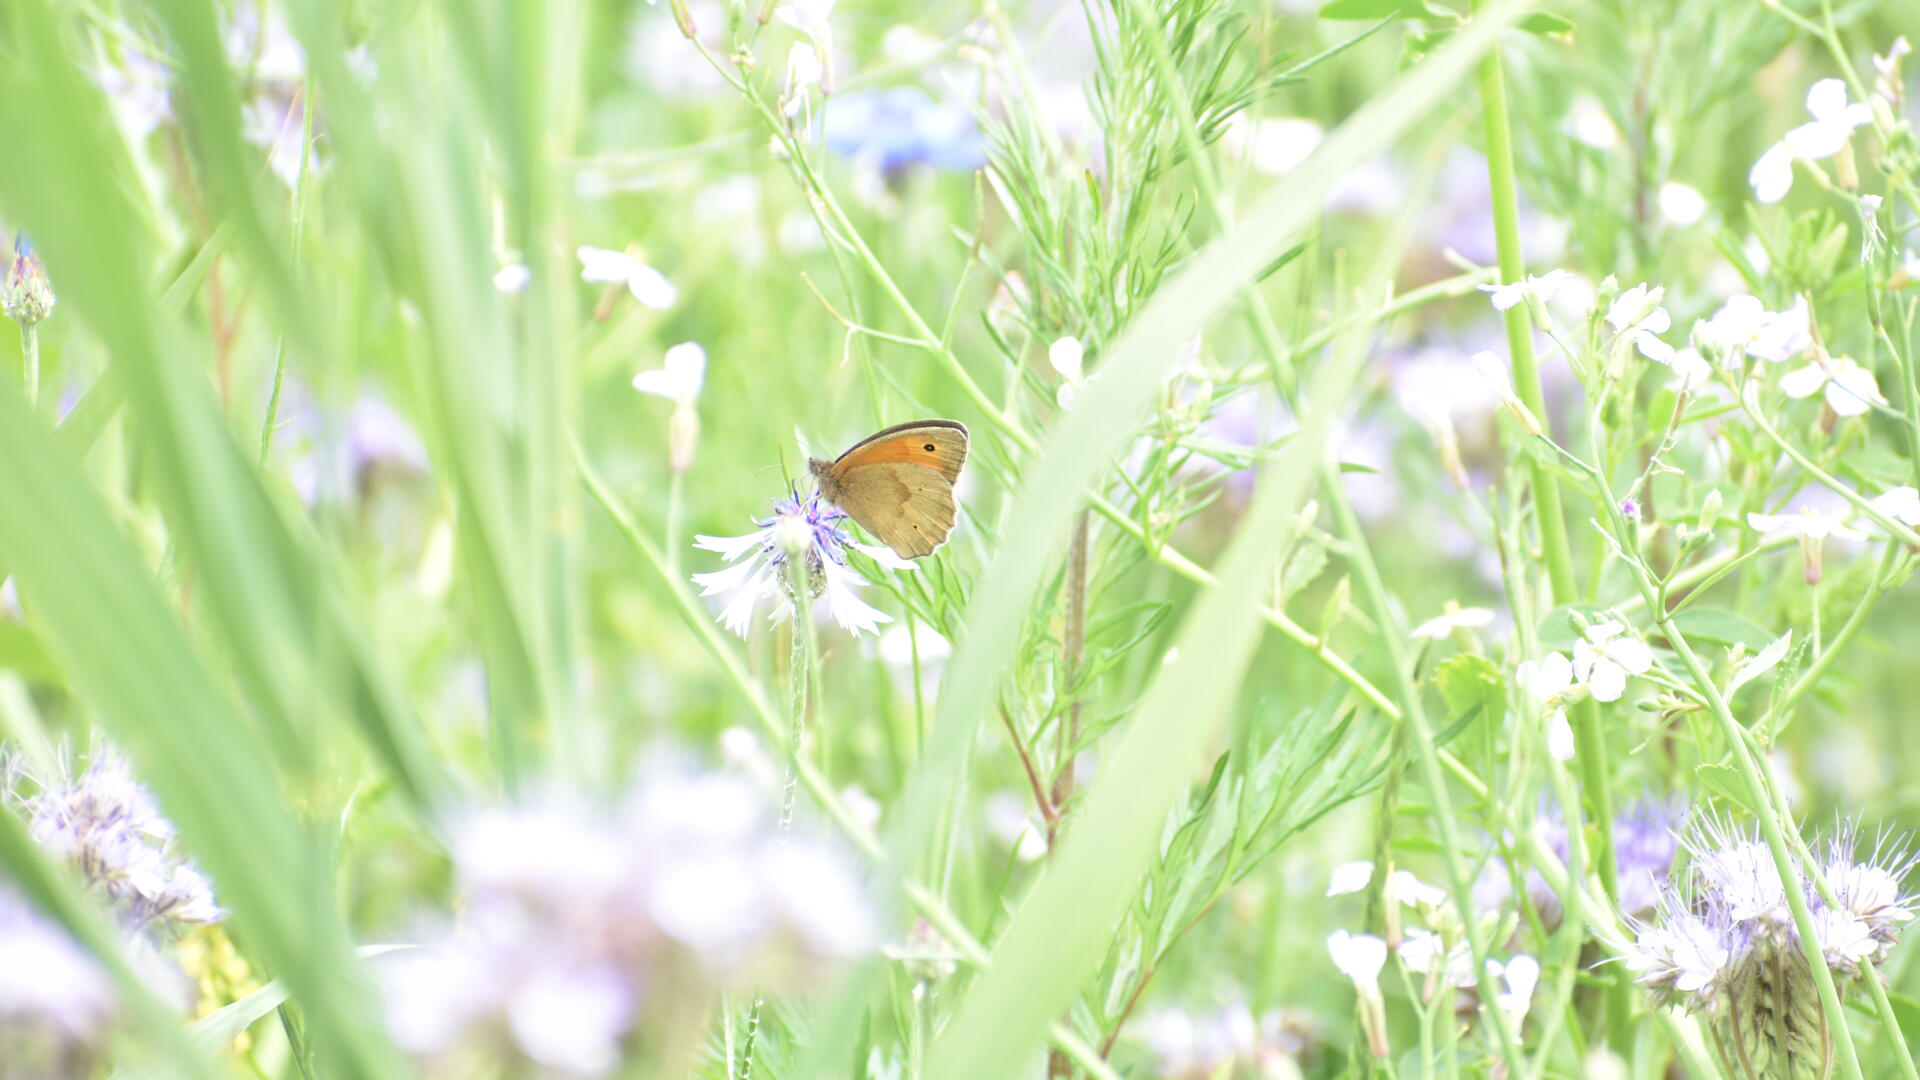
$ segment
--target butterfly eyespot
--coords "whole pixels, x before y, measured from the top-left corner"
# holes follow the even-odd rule
[[[923,449],[928,452],[933,452],[936,448],[934,444],[928,443],[923,446]]]

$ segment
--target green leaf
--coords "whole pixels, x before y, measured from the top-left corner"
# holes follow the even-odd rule
[[[1448,659],[1435,669],[1434,680],[1448,708],[1450,717],[1456,718],[1480,709],[1494,722],[1503,716],[1506,697],[1505,679],[1498,668],[1486,657],[1469,654],[1459,654]]]
[[[1364,20],[1434,16],[1458,20],[1458,13],[1435,5],[1426,0],[1332,0],[1319,10],[1318,17],[1331,20]]]
[[[1749,813],[1757,812],[1747,799],[1744,780],[1736,770],[1728,766],[1709,763],[1696,766],[1694,772],[1700,780],[1723,798],[1743,808]]]
[[[1542,36],[1571,34],[1576,26],[1571,20],[1550,12],[1537,12],[1519,21],[1518,26],[1522,29]]]
[[[1692,607],[1674,616],[1673,622],[1678,631],[1690,641],[1703,640],[1730,647],[1736,644],[1745,644],[1750,651],[1758,652],[1766,649],[1776,639],[1774,634],[1743,616],[1726,608],[1712,607]]]
[[[1902,1037],[1908,1045],[1920,1045],[1920,1002],[1908,996],[1889,991],[1887,995]]]
[[[1550,610],[1541,619],[1537,629],[1537,635],[1542,647],[1551,650],[1568,651],[1581,636],[1574,616],[1578,615],[1589,623],[1599,620],[1599,609],[1589,604],[1560,605]]]

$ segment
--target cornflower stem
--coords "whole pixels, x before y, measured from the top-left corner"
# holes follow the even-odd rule
[[[1694,683],[1721,728],[1780,879],[1805,958],[1822,1002],[1824,1017],[1839,1052],[1842,1076],[1849,1080],[1863,1080],[1863,1074],[1831,971],[1827,967],[1785,833],[1769,794],[1770,785],[1748,743],[1751,734],[1736,720],[1705,662],[1696,654],[1660,601],[1658,584],[1631,544],[1631,530],[1612,494],[1606,475],[1593,463],[1580,461],[1601,500],[1607,526],[1622,548],[1622,559],[1671,647],[1680,657]]]
[[[37,328],[37,324],[23,323],[20,329],[23,353],[23,388],[29,405],[37,408],[40,376],[40,355]]]
[[[798,782],[798,764],[808,704],[813,652],[813,627],[810,579],[804,553],[788,551],[787,555],[785,587],[793,607],[789,669],[788,759],[782,787],[777,842],[784,846],[791,832]],[[751,1080],[756,1046],[765,999],[764,990],[756,990],[743,1035],[738,1080]]]
[[[659,578],[689,628],[747,704],[764,736],[791,747],[791,730],[784,725],[765,691],[682,578],[667,573],[665,557],[651,537],[642,531],[593,466],[576,439],[569,435],[568,446],[583,484],[626,541]],[[829,819],[866,858],[877,860],[883,855],[881,845],[870,829],[855,819],[816,767],[796,754],[789,754],[789,767]],[[982,969],[991,961],[987,949],[938,894],[917,880],[907,879],[901,885],[911,904],[951,943],[969,965]],[[1049,1026],[1049,1037],[1095,1080],[1119,1080],[1118,1076],[1093,1047],[1068,1027],[1056,1022]]]

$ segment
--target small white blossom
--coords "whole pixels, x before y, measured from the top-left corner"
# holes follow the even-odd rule
[[[1356,935],[1342,929],[1333,932],[1327,939],[1328,951],[1336,967],[1352,980],[1361,997],[1376,999],[1380,996],[1378,976],[1384,965],[1387,954],[1387,945],[1381,938],[1364,934]]]
[[[1920,527],[1920,491],[1908,485],[1891,489],[1869,502],[1877,512],[1911,527]]]
[[[1486,385],[1500,400],[1502,404],[1529,434],[1537,436],[1544,432],[1541,423],[1528,407],[1516,394],[1505,363],[1490,351],[1481,351],[1471,356],[1471,363]]]
[[[1440,977],[1455,987],[1466,987],[1474,984],[1474,970],[1470,946],[1462,939],[1449,947],[1441,936],[1429,930],[1415,927],[1408,929],[1397,951],[1402,961],[1410,971]]]
[[[672,306],[677,300],[678,290],[661,272],[623,252],[588,246],[581,246],[575,251],[582,266],[581,280],[601,284],[625,284],[634,298],[647,307],[662,310]]]
[[[1695,224],[1704,217],[1708,208],[1707,200],[1696,187],[1677,181],[1669,181],[1660,188],[1657,199],[1662,218],[1671,226],[1684,227]]]
[[[1490,625],[1496,616],[1490,609],[1471,607],[1441,614],[1424,622],[1411,631],[1412,637],[1440,640],[1449,636],[1457,629],[1476,629]]]
[[[1624,691],[1628,675],[1644,675],[1652,666],[1652,652],[1645,642],[1624,632],[1627,628],[1618,621],[1607,621],[1590,626],[1581,640],[1575,643],[1572,666],[1575,678],[1587,684],[1594,698],[1605,703],[1618,700]]]
[[[1845,523],[1850,514],[1845,510],[1822,510],[1812,505],[1805,505],[1798,512],[1787,514],[1766,514],[1750,512],[1747,516],[1748,525],[1764,535],[1781,535],[1807,540],[1822,541],[1830,537],[1858,540],[1866,539],[1865,533]]]
[[[1516,1043],[1522,1042],[1521,1031],[1540,977],[1540,966],[1537,959],[1521,952],[1504,963],[1492,958],[1487,959],[1487,975],[1495,987],[1494,1006],[1504,1012],[1511,1037]]]
[[[1666,363],[1674,349],[1657,336],[1671,328],[1671,316],[1660,304],[1665,289],[1641,283],[1620,294],[1610,306],[1605,320],[1618,333],[1631,339],[1640,353],[1650,359]]]
[[[669,348],[665,354],[662,368],[640,372],[631,380],[634,389],[679,403],[688,403],[697,398],[703,386],[707,358],[703,347],[693,342],[683,342]]]
[[[796,29],[808,37],[816,56],[819,73],[818,83],[823,93],[831,94],[834,89],[834,68],[832,50],[832,29],[830,19],[835,0],[793,0],[776,8],[775,15],[779,20]]]
[[[492,278],[494,288],[501,293],[512,294],[524,291],[531,282],[531,270],[525,263],[516,262],[503,266]]]
[[[1390,875],[1386,892],[1389,901],[1396,901],[1407,906],[1419,908],[1438,908],[1447,902],[1448,896],[1443,888],[1424,882],[1410,871],[1396,868]]]
[[[1836,77],[1818,81],[1809,90],[1805,104],[1813,120],[1788,131],[1781,141],[1768,149],[1750,170],[1749,181],[1759,202],[1766,205],[1778,202],[1791,189],[1794,161],[1799,160],[1820,160],[1841,152],[1848,144],[1855,129],[1872,122],[1872,110],[1864,103],[1849,103],[1844,82]]]
[[[1357,860],[1339,864],[1331,872],[1325,896],[1330,897],[1355,893],[1362,891],[1370,884],[1374,867],[1371,861]]]
[[[1509,284],[1483,284],[1476,287],[1481,291],[1489,293],[1492,305],[1496,310],[1504,311],[1531,299],[1543,303],[1551,301],[1568,284],[1569,272],[1563,269],[1554,269],[1542,275],[1530,275],[1522,281]]]
[[[1076,337],[1066,336],[1055,340],[1048,348],[1049,363],[1062,380],[1056,392],[1056,399],[1061,408],[1071,408],[1088,381],[1084,368],[1084,346]]]
[[[1815,361],[1782,376],[1779,384],[1782,391],[1792,398],[1803,399],[1823,391],[1827,406],[1840,416],[1858,416],[1870,411],[1873,404],[1885,404],[1886,400],[1880,393],[1874,373],[1847,356],[1816,357]]]

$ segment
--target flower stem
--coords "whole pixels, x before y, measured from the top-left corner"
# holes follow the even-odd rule
[[[1512,138],[1500,53],[1494,48],[1481,61],[1478,77],[1500,280],[1508,285],[1524,281],[1526,271],[1518,221],[1518,200]],[[1608,898],[1618,900],[1619,888],[1612,830],[1613,812],[1609,758],[1604,740],[1599,707],[1590,698],[1575,706],[1572,716],[1583,787],[1590,817],[1596,828],[1593,859]],[[1529,478],[1553,604],[1575,603],[1578,597],[1562,499],[1555,474],[1545,460],[1536,457],[1529,462]],[[1515,390],[1532,414],[1549,423],[1534,350],[1529,304],[1516,304],[1503,313]],[[1630,1039],[1630,974],[1623,968],[1616,968],[1608,996],[1610,1042],[1623,1049]]]
[[[23,383],[25,395],[29,405],[37,408],[40,376],[40,357],[37,330],[37,326],[31,323],[22,323],[21,328],[23,355]]]
[[[778,843],[784,845],[790,835],[798,784],[797,766],[808,703],[809,680],[813,657],[811,585],[805,559],[789,553],[785,586],[793,608],[789,670],[789,753],[783,782],[778,830]],[[746,1021],[738,1080],[751,1080],[755,1050],[765,998],[764,990],[757,990]]]
[[[1631,533],[1603,473],[1591,463],[1584,463],[1599,497],[1608,528],[1622,543],[1623,561],[1648,603],[1648,607],[1719,724],[1740,775],[1745,797],[1753,810],[1779,876],[1802,950],[1823,1006],[1823,1016],[1838,1049],[1842,1076],[1850,1080],[1864,1079],[1834,978],[1826,962],[1785,833],[1768,795],[1769,785],[1748,743],[1749,734],[1734,717],[1709,668],[1695,653],[1658,597],[1658,587],[1647,567],[1627,544]]]

